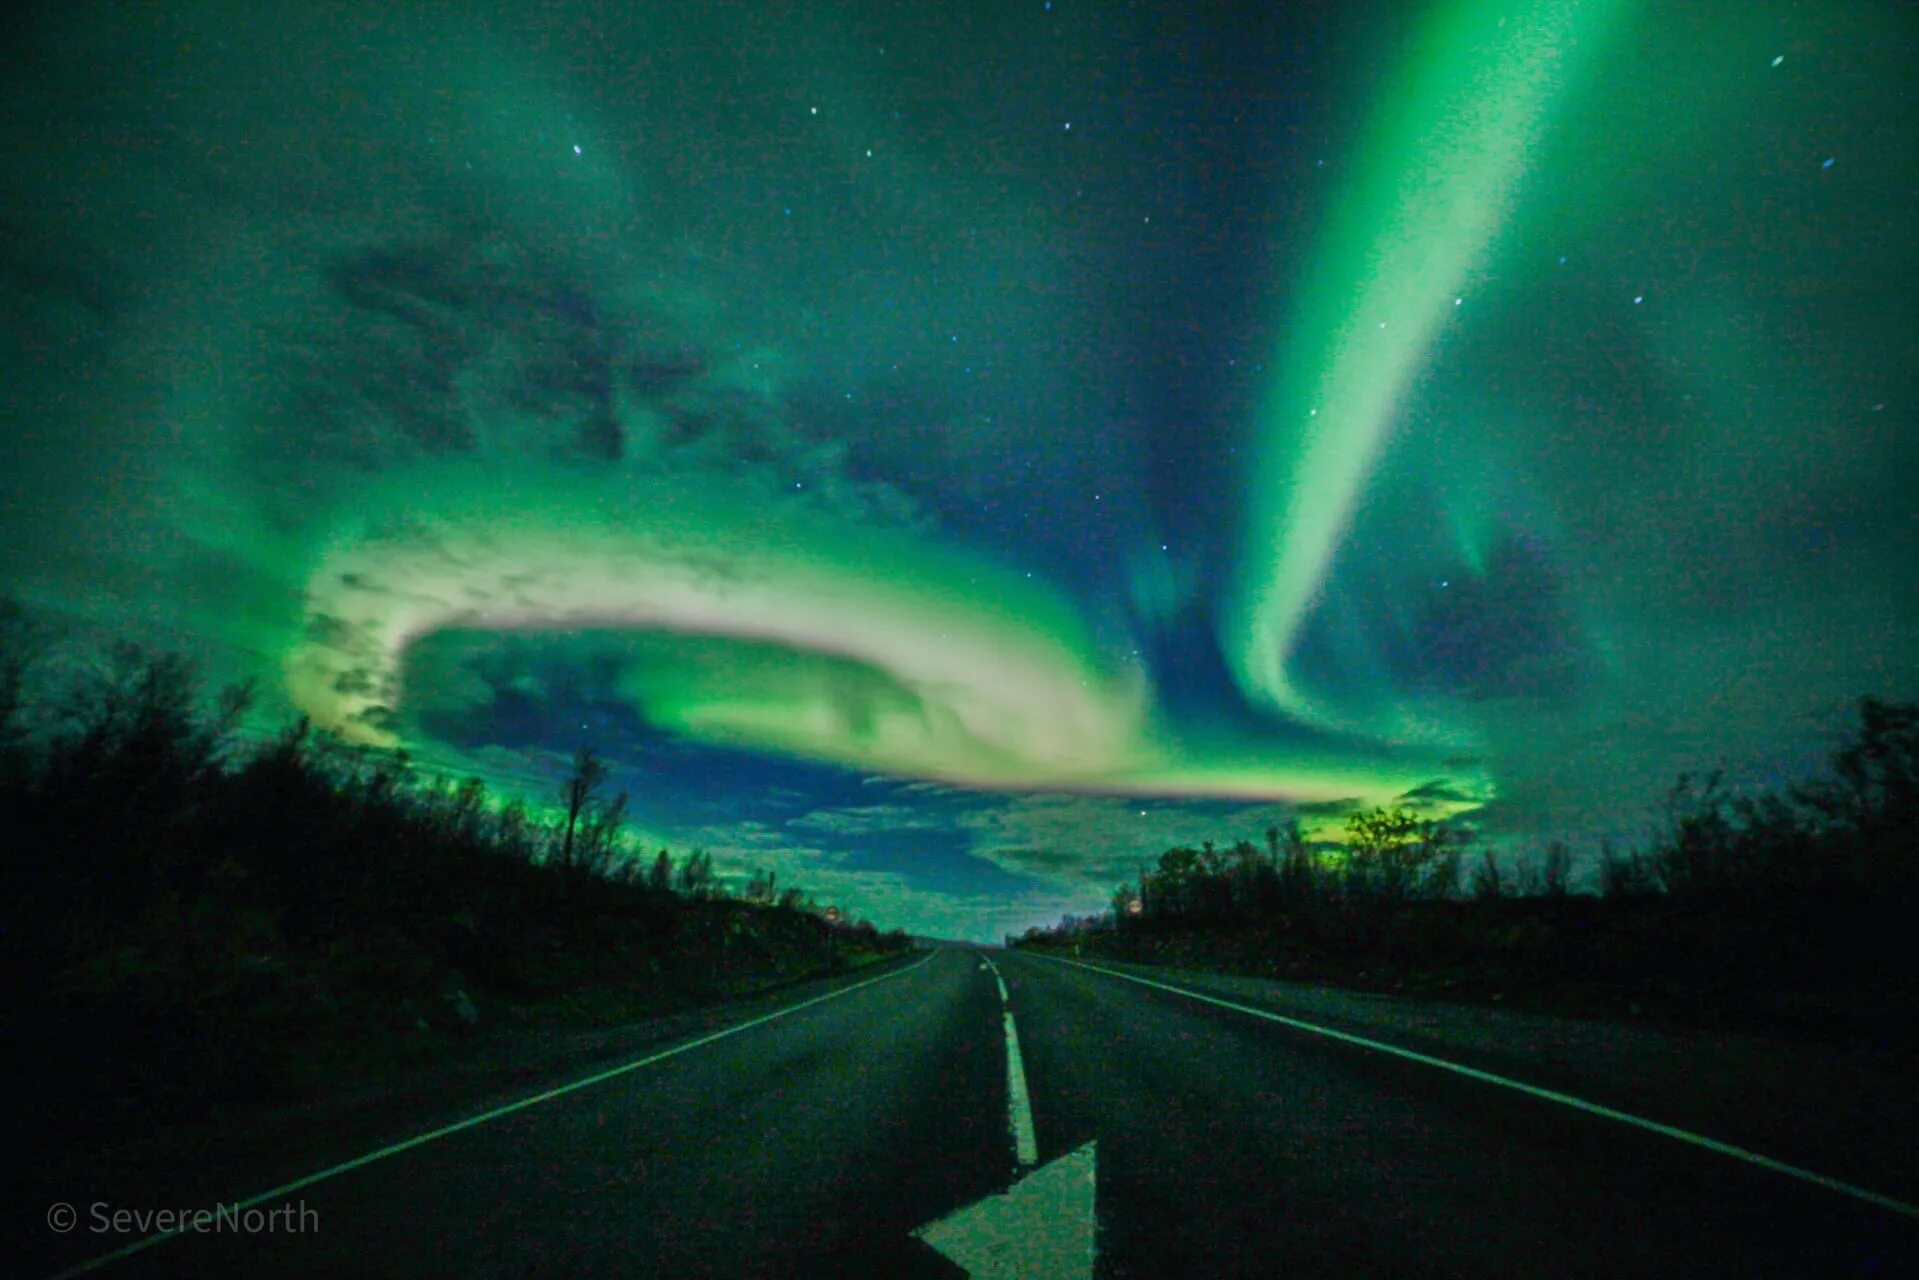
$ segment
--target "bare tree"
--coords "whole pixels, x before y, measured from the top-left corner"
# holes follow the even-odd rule
[[[679,866],[679,878],[681,893],[690,898],[703,898],[712,896],[715,887],[711,855],[702,850],[695,850],[690,852]]]
[[[1542,857],[1540,876],[1542,890],[1546,896],[1557,898],[1566,896],[1569,890],[1573,861],[1572,851],[1563,841],[1555,840],[1549,843]]]
[[[1473,870],[1471,887],[1475,897],[1484,900],[1495,900],[1505,896],[1508,888],[1504,871],[1497,856],[1491,848],[1483,849],[1480,858]]]
[[[591,747],[582,746],[576,754],[571,771],[561,785],[560,796],[566,815],[560,865],[571,870],[575,865],[576,834],[582,815],[587,813],[608,776],[608,770]]]
[[[1402,806],[1352,816],[1348,821],[1345,891],[1354,900],[1376,899],[1388,903],[1400,903],[1417,894],[1449,891],[1457,878],[1457,865],[1448,858],[1455,839],[1451,828],[1440,822],[1422,820]]]
[[[619,848],[619,836],[624,820],[628,797],[626,791],[620,791],[609,801],[593,806],[581,821],[573,855],[575,865],[584,870],[603,876],[611,873]]]
[[[1644,896],[1657,890],[1657,880],[1649,858],[1635,849],[1621,853],[1609,841],[1602,841],[1599,855],[1601,888],[1605,897],[1614,899]]]
[[[28,677],[44,651],[45,635],[17,602],[9,598],[0,598],[0,746],[10,742],[17,731],[14,721],[19,712]]]
[[[1316,870],[1312,852],[1298,819],[1288,821],[1285,829],[1269,828],[1267,834],[1270,849],[1277,865],[1282,897],[1295,905],[1303,904],[1314,895]]]

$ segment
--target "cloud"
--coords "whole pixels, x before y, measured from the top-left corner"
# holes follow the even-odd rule
[[[1395,804],[1439,817],[1447,817],[1460,812],[1478,808],[1490,798],[1487,789],[1483,787],[1464,786],[1451,779],[1436,779],[1404,792],[1396,798]]]
[[[956,824],[970,835],[972,855],[1072,895],[1080,912],[1102,909],[1112,889],[1168,848],[1201,845],[1209,840],[1224,846],[1241,839],[1263,842],[1265,829],[1283,825],[1297,816],[1294,806],[1198,804],[1070,794],[1035,794],[1008,798],[959,815]]]
[[[868,869],[846,870],[840,866],[841,857],[827,850],[790,847],[774,850],[715,842],[703,846],[713,855],[716,869],[737,885],[769,869],[776,875],[779,888],[799,887],[818,905],[838,905],[852,917],[870,919],[882,928],[899,928],[917,934],[996,943],[1008,931],[1057,916],[1068,909],[1084,909],[1084,904],[1070,895],[1039,890],[1010,895],[995,893],[952,893],[927,888],[907,872]]]
[[[843,835],[890,831],[931,829],[940,825],[932,816],[911,807],[902,805],[866,805],[816,809],[787,821],[786,826],[806,830],[825,831]]]

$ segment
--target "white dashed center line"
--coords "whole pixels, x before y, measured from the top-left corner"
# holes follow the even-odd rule
[[[981,956],[987,966],[993,972],[1002,1003],[1006,1047],[1009,1126],[1013,1137],[1017,1163],[1023,1170],[1038,1164],[1037,1144],[1024,1066],[1014,1016],[1010,1008],[1010,996],[1003,978],[990,959]]]

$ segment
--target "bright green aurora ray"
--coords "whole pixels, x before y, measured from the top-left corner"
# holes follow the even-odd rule
[[[1539,0],[1524,4],[1457,0],[1434,7],[1395,84],[1379,99],[1351,175],[1320,235],[1317,255],[1292,310],[1292,322],[1256,436],[1243,544],[1221,642],[1240,687],[1253,700],[1319,725],[1340,725],[1341,716],[1294,681],[1285,666],[1395,420],[1467,282],[1491,250],[1550,109],[1579,64],[1594,56],[1603,29],[1622,15],[1631,0]]]

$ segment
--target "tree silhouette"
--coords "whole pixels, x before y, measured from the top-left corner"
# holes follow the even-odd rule
[[[587,814],[608,776],[608,769],[591,747],[583,746],[576,753],[571,771],[561,785],[560,798],[565,814],[564,836],[559,861],[562,867],[570,870],[576,868],[575,855],[576,834],[583,814]]]

